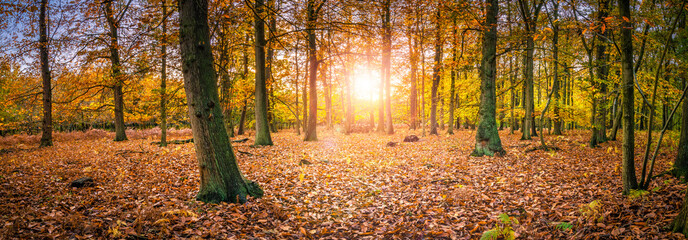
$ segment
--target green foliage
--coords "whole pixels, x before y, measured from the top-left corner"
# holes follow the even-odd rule
[[[645,190],[641,190],[631,189],[629,194],[627,195],[630,200],[634,200],[640,197],[641,198],[649,194],[650,192]]]
[[[565,231],[573,228],[573,225],[571,223],[567,222],[557,222],[555,225],[555,229],[562,231]]]
[[[601,204],[599,200],[595,200],[588,204],[583,204],[579,210],[579,211],[586,220],[596,222],[600,222],[604,220],[604,218],[601,214],[601,209],[603,205]]]
[[[500,222],[495,227],[483,233],[480,239],[483,240],[491,240],[502,239],[511,240],[515,239],[515,233],[513,229],[513,225],[518,223],[517,219],[508,215],[508,214],[503,213],[498,216]]]

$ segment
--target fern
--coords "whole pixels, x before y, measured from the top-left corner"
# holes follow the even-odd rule
[[[502,238],[507,240],[511,240],[515,239],[515,233],[512,226],[514,224],[518,224],[518,220],[515,218],[508,215],[508,214],[503,213],[498,216],[500,222],[495,227],[483,233],[480,239],[483,240],[487,240],[498,239]]]
[[[499,238],[500,234],[500,233],[497,228],[493,228],[493,229],[487,231],[483,233],[480,239],[481,240],[495,240]]]
[[[566,230],[574,228],[572,227],[574,226],[570,223],[566,222],[560,222],[556,224],[555,227],[558,230],[564,231]]]

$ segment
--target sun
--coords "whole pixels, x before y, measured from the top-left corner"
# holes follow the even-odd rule
[[[379,97],[379,91],[381,78],[379,72],[368,69],[360,66],[356,68],[354,77],[353,94],[355,98],[363,100],[377,100]]]

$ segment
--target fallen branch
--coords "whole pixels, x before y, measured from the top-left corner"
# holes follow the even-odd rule
[[[540,146],[529,148],[525,150],[525,153],[527,153],[539,150],[550,151],[548,150],[556,151],[561,150],[561,149],[555,146],[551,146],[541,145]]]

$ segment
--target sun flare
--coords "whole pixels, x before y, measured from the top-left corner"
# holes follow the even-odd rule
[[[353,90],[353,94],[356,98],[366,100],[375,100],[379,98],[378,93],[380,85],[380,76],[379,72],[370,70],[364,67],[357,67],[354,77]]]

